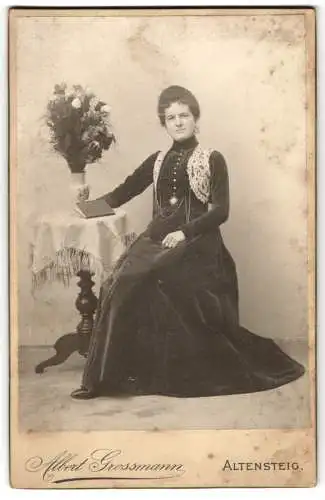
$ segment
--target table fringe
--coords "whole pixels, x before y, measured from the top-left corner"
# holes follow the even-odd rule
[[[54,260],[47,265],[42,269],[36,272],[32,272],[32,289],[34,290],[39,288],[46,283],[56,281],[61,283],[65,286],[69,286],[72,278],[81,270],[86,270],[97,276],[102,280],[104,273],[112,271],[116,263],[113,263],[111,269],[104,269],[102,261],[83,249],[78,249],[70,247],[65,247],[57,252]],[[137,236],[135,232],[131,232],[122,237],[125,250],[133,243]]]

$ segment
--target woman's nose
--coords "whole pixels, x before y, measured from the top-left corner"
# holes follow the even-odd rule
[[[181,118],[178,116],[176,116],[175,121],[176,126],[180,126],[181,124]]]

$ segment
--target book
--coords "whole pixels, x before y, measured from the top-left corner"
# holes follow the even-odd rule
[[[108,203],[106,202],[104,198],[97,198],[99,199],[78,202],[76,205],[76,211],[85,218],[92,218],[105,216],[114,215],[115,213]]]

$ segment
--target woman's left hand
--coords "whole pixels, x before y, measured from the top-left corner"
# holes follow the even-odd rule
[[[185,234],[180,230],[173,232],[166,235],[162,242],[162,245],[166,247],[171,248],[175,247],[180,242],[185,240]]]

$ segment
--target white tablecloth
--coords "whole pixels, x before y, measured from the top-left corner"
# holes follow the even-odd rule
[[[83,268],[95,273],[95,279],[104,279],[135,235],[128,232],[126,213],[117,209],[115,215],[89,219],[85,219],[73,212],[57,212],[40,216],[33,224],[30,247],[31,253],[31,267],[33,278],[33,285],[37,287],[46,281],[57,279],[69,285],[70,278]]]

